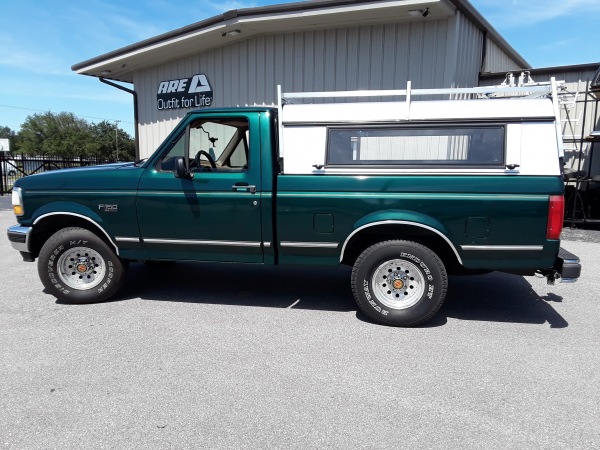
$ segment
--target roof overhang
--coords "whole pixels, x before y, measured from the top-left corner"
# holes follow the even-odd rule
[[[390,1],[323,0],[319,1],[301,2],[234,10],[134,44],[71,66],[72,70],[80,74],[106,78],[126,82],[133,82],[133,72],[156,65],[158,60],[162,63],[184,58],[214,48],[226,45],[255,36],[297,31],[331,29],[347,26],[356,26],[409,21],[446,19],[454,15],[455,9],[448,0],[402,0]],[[239,34],[231,35],[226,33],[239,29]],[[428,7],[428,13],[425,18],[418,10],[426,11]]]
[[[317,0],[234,10],[146,40],[139,42],[73,65],[72,70],[80,74],[132,83],[134,72],[163,63],[180,59],[255,36],[310,30],[318,30],[388,23],[446,19],[454,15],[456,8],[460,10],[513,58],[525,66],[530,67],[523,59],[483,18],[467,0],[393,0],[371,1],[341,0]],[[239,33],[229,33],[234,30]]]

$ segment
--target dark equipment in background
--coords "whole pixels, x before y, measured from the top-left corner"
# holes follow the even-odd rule
[[[588,133],[583,125],[579,149],[579,160],[577,169],[565,170],[566,187],[565,192],[565,217],[566,223],[573,227],[577,224],[600,224],[600,124],[598,120],[598,103],[600,99],[600,66],[589,83],[589,90],[585,94],[584,119],[588,108],[593,108],[593,122],[590,127],[593,131]],[[588,152],[583,152],[586,147]]]

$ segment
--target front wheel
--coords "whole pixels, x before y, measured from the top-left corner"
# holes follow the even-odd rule
[[[91,303],[105,300],[113,296],[119,288],[124,278],[125,266],[109,245],[89,230],[81,228],[72,227],[60,230],[50,237],[43,246],[40,252],[38,262],[38,271],[41,281],[49,292],[57,298],[70,303]]]
[[[434,316],[441,306],[445,298],[447,287],[447,274],[443,263],[435,253],[423,245],[411,241],[392,240],[377,243],[366,249],[355,262],[352,274],[352,288],[357,305],[364,313],[376,322],[387,325],[408,327],[420,325]]]

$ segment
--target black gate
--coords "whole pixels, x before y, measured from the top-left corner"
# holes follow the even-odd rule
[[[15,181],[21,177],[52,170],[74,167],[89,166],[104,164],[114,162],[114,160],[99,158],[80,157],[68,158],[53,156],[36,156],[21,154],[14,154],[7,152],[0,152],[0,195],[4,195],[11,192]]]

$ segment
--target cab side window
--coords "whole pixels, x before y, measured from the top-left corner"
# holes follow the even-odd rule
[[[249,139],[249,127],[248,120],[244,118],[227,119],[217,118],[213,119],[203,118],[191,123],[159,163],[159,170],[166,171],[175,171],[174,161],[177,157],[185,156],[190,172],[240,172],[247,169],[248,165]]]

